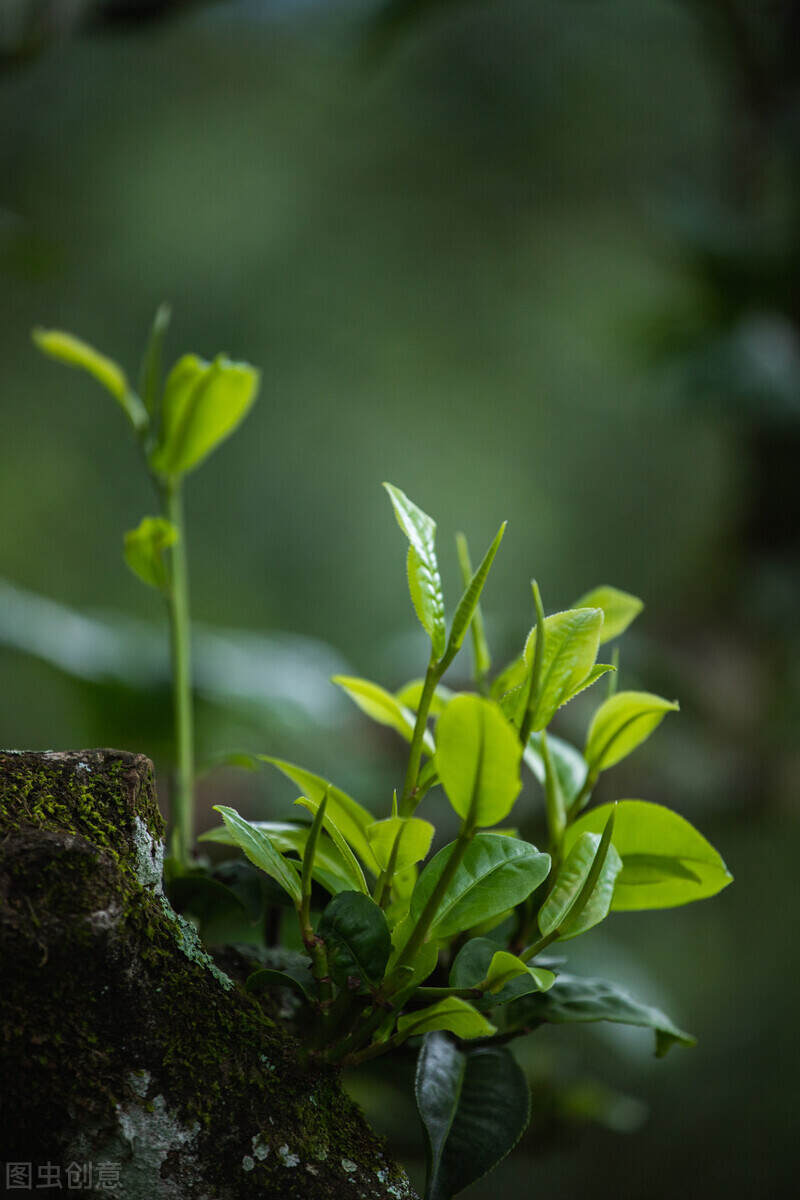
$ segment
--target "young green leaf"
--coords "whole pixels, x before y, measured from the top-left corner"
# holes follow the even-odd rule
[[[497,1032],[496,1027],[474,1007],[466,1001],[457,997],[448,997],[428,1007],[408,1013],[400,1017],[397,1023],[397,1029],[403,1040],[409,1037],[437,1031],[447,1031],[463,1039],[469,1039],[489,1037]]]
[[[584,595],[574,604],[574,608],[590,607],[603,609],[604,619],[600,637],[600,645],[604,644],[622,634],[643,609],[643,603],[638,597],[610,586],[604,585],[594,589]]]
[[[539,852],[535,846],[517,839],[482,832],[473,839],[440,901],[430,929],[430,937],[447,938],[520,904],[548,876],[551,861],[549,855]],[[419,918],[447,865],[456,843],[451,843],[436,854],[420,875],[411,898],[410,917],[415,921]]]
[[[305,796],[319,802],[327,791],[328,797],[327,815],[334,820],[338,829],[366,867],[376,876],[380,870],[365,833],[366,827],[374,822],[375,818],[355,800],[325,779],[294,764],[270,756],[262,755],[258,759],[275,767],[299,787]]]
[[[534,986],[530,988],[526,986],[526,990],[548,990],[555,981],[555,974],[547,969],[529,966],[516,956],[506,951],[498,950],[492,957],[485,978],[489,993],[496,999],[504,992],[509,984],[518,979],[530,980]]]
[[[169,574],[163,552],[178,541],[178,531],[174,525],[163,517],[144,517],[136,529],[127,532],[124,536],[124,558],[127,565],[145,584],[163,591],[167,589],[169,582]]]
[[[346,693],[364,713],[374,721],[394,729],[408,742],[412,740],[415,722],[414,713],[407,708],[392,694],[379,685],[360,678],[341,676],[332,676],[332,682],[343,689]],[[431,733],[427,729],[423,736],[423,746],[430,756],[436,751]]]
[[[606,852],[590,894],[586,895],[584,890],[601,848],[601,834],[584,833],[573,844],[558,872],[555,884],[538,915],[538,922],[541,933],[545,936],[557,931],[562,938],[574,937],[603,920],[610,909],[615,880],[623,865],[612,845],[606,845]]]
[[[679,710],[679,704],[650,693],[633,691],[624,691],[617,693],[603,703],[595,714],[589,729],[584,754],[590,769],[594,775],[614,765],[628,755],[650,736],[668,712]]]
[[[162,404],[162,418],[159,442],[151,457],[151,465],[160,475],[177,477],[193,469],[238,426],[254,402],[259,387],[259,372],[249,364],[233,362],[220,354],[211,364],[194,355],[186,355],[174,365],[167,379]]]
[[[544,1023],[560,1024],[605,1021],[654,1029],[656,1040],[656,1056],[662,1057],[673,1044],[695,1045],[695,1038],[680,1029],[660,1009],[641,1004],[615,985],[600,979],[560,975],[551,989],[545,993],[533,993],[513,1002],[504,1011],[504,1027],[509,1031],[516,1029],[527,1030]]]
[[[409,589],[414,607],[421,624],[430,637],[434,655],[438,660],[444,655],[446,634],[444,600],[435,547],[436,522],[417,507],[400,489],[389,483],[383,483],[390,497],[398,523],[410,542],[407,565]]]
[[[444,658],[448,662],[452,660],[462,644],[465,634],[477,612],[479,600],[494,558],[504,534],[507,523],[504,521],[479,566],[468,583],[455,612]],[[488,660],[488,650],[483,653],[476,649],[476,662],[478,654]],[[483,670],[488,670],[488,662]],[[485,647],[485,637],[482,645]]]
[[[474,674],[476,680],[480,683],[485,679],[491,667],[491,657],[486,638],[483,617],[479,601],[475,606],[470,627],[473,648]],[[459,532],[456,536],[457,551],[464,587],[468,589],[473,577],[473,573],[466,536]]]
[[[581,608],[553,614],[545,620],[545,638],[538,692],[532,699],[533,704],[531,726],[532,731],[539,731],[549,724],[555,712],[588,684],[587,680],[596,660],[603,619],[602,611],[597,608]],[[534,663],[537,632],[535,625],[527,640],[524,655],[528,668],[532,669]]]
[[[523,654],[516,658],[503,669],[492,682],[489,693],[491,698],[499,702],[509,693],[517,691],[525,682],[528,675],[528,667]]]
[[[137,395],[131,391],[124,371],[116,362],[102,354],[87,343],[63,331],[37,328],[33,332],[34,343],[46,355],[66,365],[83,370],[89,374],[116,399],[127,415],[137,434],[147,426],[148,418],[146,409]]]
[[[639,800],[623,800],[618,803],[613,841],[622,861],[622,869],[617,879],[611,908],[616,911],[643,910],[678,906],[715,895],[733,880],[721,856],[688,821],[665,807]],[[584,835],[602,829],[612,806],[603,805],[584,815],[567,830],[564,846],[568,848]]]
[[[409,818],[391,817],[367,826],[366,834],[371,848],[382,870],[387,870],[396,840],[398,844],[393,868],[399,872],[427,857],[435,831],[434,826],[428,822],[418,818]]]
[[[374,986],[382,980],[391,951],[391,938],[384,913],[370,898],[359,892],[343,892],[332,899],[322,914],[317,931],[333,954],[329,959],[331,970],[335,979],[345,987],[349,978],[358,977],[364,983]]]
[[[324,828],[333,841],[337,849],[347,865],[348,873],[356,880],[357,890],[368,894],[368,889],[364,875],[359,863],[337,825],[331,813],[331,805],[327,803],[325,812],[322,818]],[[321,800],[313,799],[306,797],[299,797],[294,803],[305,808],[313,814],[315,818],[320,807],[325,801],[325,797]]]
[[[415,1084],[417,1106],[427,1137],[427,1177],[425,1200],[447,1200],[486,1174],[512,1150],[526,1129],[530,1113],[530,1093],[525,1075],[507,1048],[498,1046],[459,1048],[442,1033],[427,1035],[419,1056]]]
[[[468,828],[494,825],[508,815],[521,788],[520,767],[522,748],[514,731],[493,701],[472,694],[460,694],[451,701],[438,721],[436,763],[439,777],[452,806]]]
[[[302,858],[301,889],[307,905],[309,903],[312,886],[312,878],[317,846],[319,841],[327,805],[327,793],[318,805],[311,828],[308,835]]]
[[[289,895],[295,904],[299,905],[302,899],[301,887],[296,869],[282,857],[271,841],[267,834],[243,818],[232,808],[222,805],[215,805],[214,810],[220,813],[236,844],[256,866],[276,881]]]
[[[533,990],[545,990],[551,986],[555,979],[554,973],[540,966],[532,967],[514,955],[499,949],[496,942],[484,937],[474,937],[465,943],[457,955],[450,970],[449,985],[454,988],[472,988],[488,984],[488,993],[483,1001],[474,1001],[484,1007],[495,1007]]]
[[[162,368],[163,345],[171,317],[170,305],[163,303],[156,310],[141,367],[139,384],[141,396],[151,420],[157,415],[160,401]]]
[[[419,706],[425,682],[423,679],[415,679],[404,685],[395,695],[396,700],[405,707],[416,713]],[[440,684],[435,688],[429,709],[430,715],[434,717],[441,715],[448,702],[452,699],[455,693],[444,685]]]

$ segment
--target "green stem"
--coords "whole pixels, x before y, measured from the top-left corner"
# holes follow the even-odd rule
[[[527,746],[528,740],[532,729],[534,713],[538,699],[545,638],[545,619],[543,606],[537,582],[533,580],[532,588],[537,618],[537,629],[530,683],[525,712],[520,732],[520,737],[523,747]]]
[[[463,859],[475,833],[474,828],[464,828],[460,834],[442,873],[410,936],[399,954],[391,977],[384,983],[384,995],[391,995],[393,990],[397,990],[395,977],[399,968],[410,965],[424,942],[438,910],[440,903]]]
[[[523,962],[529,962],[560,936],[560,930],[554,930],[549,934],[540,938],[524,952],[519,956]]]
[[[408,762],[402,795],[399,808],[401,816],[412,816],[417,803],[416,791],[423,748],[423,742],[430,707],[440,675],[438,666],[432,658],[427,670],[418,708],[410,749]]]
[[[169,481],[163,485],[162,494],[165,515],[178,532],[178,538],[171,550],[171,570],[167,600],[170,630],[176,751],[175,789],[173,799],[173,819],[172,852],[181,862],[188,863],[194,842],[194,747],[188,570],[181,486],[178,481]]]

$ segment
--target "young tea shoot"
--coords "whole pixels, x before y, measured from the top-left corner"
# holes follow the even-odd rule
[[[236,428],[254,403],[259,385],[259,372],[247,363],[234,362],[220,354],[210,363],[193,354],[184,355],[173,365],[162,385],[163,346],[170,318],[170,309],[164,305],[157,310],[144,355],[137,388],[132,385],[122,367],[79,339],[60,330],[35,329],[32,337],[43,354],[92,376],[119,403],[142,455],[143,466],[153,485],[158,511],[156,516],[145,516],[137,527],[124,535],[124,561],[143,583],[163,593],[169,618],[173,683],[176,769],[172,803],[172,854],[184,866],[189,863],[194,840],[194,785],[195,763],[193,723],[189,585],[183,502],[183,481]]]

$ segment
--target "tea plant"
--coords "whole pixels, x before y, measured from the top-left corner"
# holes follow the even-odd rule
[[[370,719],[392,728],[410,744],[403,786],[376,815],[331,782],[298,765],[263,755],[303,793],[295,803],[311,813],[313,822],[248,822],[229,806],[216,806],[225,823],[200,838],[236,846],[286,893],[296,912],[305,953],[286,973],[263,967],[247,980],[252,991],[283,984],[301,995],[308,1056],[352,1067],[421,1038],[415,1093],[428,1141],[427,1200],[446,1200],[492,1168],[517,1143],[530,1119],[528,1085],[506,1043],[546,1023],[607,1021],[652,1028],[658,1053],[695,1041],[659,1010],[639,1002],[612,983],[565,973],[544,951],[588,932],[614,911],[672,907],[714,895],[732,880],[719,854],[686,820],[663,806],[629,798],[587,810],[598,778],[642,744],[678,704],[646,692],[609,690],[590,722],[582,751],[547,730],[558,709],[607,674],[613,680],[616,665],[596,662],[600,646],[621,635],[643,607],[637,597],[603,586],[582,596],[571,609],[546,616],[537,583],[532,585],[536,619],[520,655],[493,679],[479,600],[506,527],[502,526],[474,573],[465,539],[457,540],[465,586],[448,630],[435,544],[436,523],[397,488],[386,484],[398,523],[408,539],[407,570],[411,600],[431,645],[426,674],[393,693],[363,678],[333,679]],[[546,852],[505,826],[520,790],[523,764],[541,784],[548,835]],[[476,691],[454,695],[442,679],[470,630]],[[460,819],[459,837],[430,857],[437,809],[448,802]],[[445,794],[428,802],[425,817],[415,815],[434,787]],[[319,912],[316,896],[331,896]]]
[[[87,372],[113,396],[125,413],[134,434],[157,497],[160,515],[144,517],[138,527],[124,535],[124,561],[144,583],[159,590],[165,597],[169,618],[173,682],[176,761],[175,785],[172,801],[172,854],[179,863],[188,864],[194,842],[194,748],[191,671],[189,588],[183,505],[183,481],[238,425],[255,401],[260,375],[250,364],[233,362],[221,354],[211,364],[192,354],[183,355],[172,368],[162,389],[162,350],[171,312],[164,304],[156,313],[141,367],[138,390],[134,390],[121,366],[79,339],[61,330],[34,330],[34,343],[49,357]]]

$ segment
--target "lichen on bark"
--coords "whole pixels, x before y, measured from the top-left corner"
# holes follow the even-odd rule
[[[145,757],[114,750],[66,753],[0,753],[0,960],[4,984],[0,992],[0,1122],[8,1161],[109,1162],[119,1166],[121,1194],[130,1198],[324,1200],[345,1195],[371,1200],[414,1196],[403,1171],[393,1164],[330,1068],[307,1068],[295,1038],[205,952],[192,926],[174,913],[161,890],[162,818],[157,806],[152,766]]]

